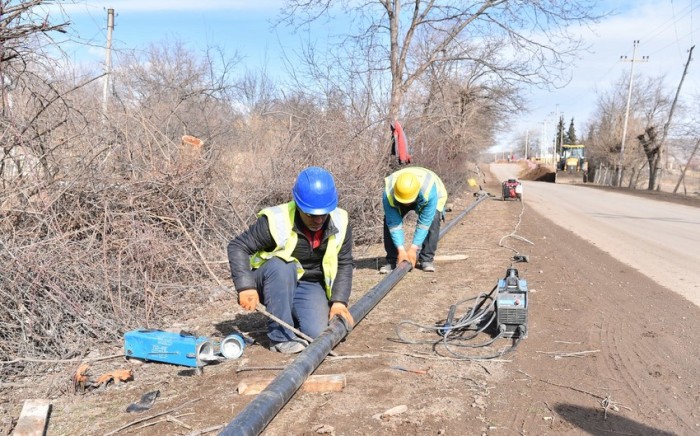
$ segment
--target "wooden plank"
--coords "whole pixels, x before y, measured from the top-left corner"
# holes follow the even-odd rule
[[[299,389],[303,392],[334,392],[341,391],[346,385],[346,377],[342,374],[333,374],[329,375],[310,375]],[[253,377],[241,381],[238,385],[237,390],[239,395],[252,395],[260,393],[263,390],[274,380],[274,377]]]
[[[440,261],[452,261],[465,260],[469,257],[465,254],[448,254],[440,255],[436,254],[434,257],[434,260],[439,262]]]
[[[47,422],[51,404],[49,400],[43,399],[30,399],[25,401],[17,424],[13,432],[13,436],[44,436],[46,431]]]

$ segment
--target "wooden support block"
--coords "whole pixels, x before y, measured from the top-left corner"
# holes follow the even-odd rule
[[[345,375],[339,374],[333,374],[329,375],[310,375],[299,389],[303,392],[334,392],[341,391],[346,385],[346,379]],[[238,395],[252,395],[260,393],[263,390],[274,380],[274,377],[255,377],[240,381],[237,388]]]
[[[441,255],[437,254],[433,257],[435,261],[453,261],[464,260],[468,259],[468,256],[464,254],[449,254]]]
[[[30,399],[25,401],[17,424],[13,432],[13,436],[41,436],[45,435],[46,427],[51,404],[49,400],[41,399]]]

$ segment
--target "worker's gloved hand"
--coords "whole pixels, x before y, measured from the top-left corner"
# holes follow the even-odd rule
[[[239,299],[239,305],[245,309],[249,311],[255,310],[260,301],[259,302],[259,298],[258,291],[255,289],[242,290],[238,295]]]
[[[415,245],[412,244],[410,248],[407,251],[407,259],[411,264],[414,269],[417,261],[417,259],[419,247]]]
[[[329,313],[329,322],[336,315],[343,317],[350,327],[354,327],[354,320],[348,309],[346,305],[340,302],[334,302],[331,307]]]
[[[397,259],[397,266],[401,264],[401,262],[405,260],[409,260],[407,253],[404,247],[400,247],[398,250]]]

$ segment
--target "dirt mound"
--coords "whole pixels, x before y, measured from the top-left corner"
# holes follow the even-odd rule
[[[553,172],[549,169],[542,166],[538,166],[522,174],[520,178],[522,180],[527,180],[548,182],[555,183],[555,172]]]

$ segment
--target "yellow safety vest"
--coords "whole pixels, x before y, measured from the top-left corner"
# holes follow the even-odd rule
[[[293,229],[296,206],[295,201],[263,209],[257,216],[267,216],[269,229],[277,247],[272,252],[260,251],[254,253],[250,260],[251,267],[255,269],[260,267],[268,260],[274,256],[288,262],[295,262],[297,269],[297,280],[303,276],[304,270],[298,260],[292,256],[298,240],[298,235]],[[345,238],[349,221],[347,211],[337,208],[329,214],[331,219],[338,232],[329,236],[322,263],[327,298],[331,299],[331,292],[338,270],[338,256]]]
[[[439,177],[433,171],[420,167],[408,167],[397,171],[385,178],[385,191],[389,204],[395,208],[394,185],[396,178],[405,173],[410,173],[417,177],[421,184],[420,193],[428,201],[433,185],[437,185],[438,200],[437,209],[441,213],[444,209],[448,195],[443,183]]]

